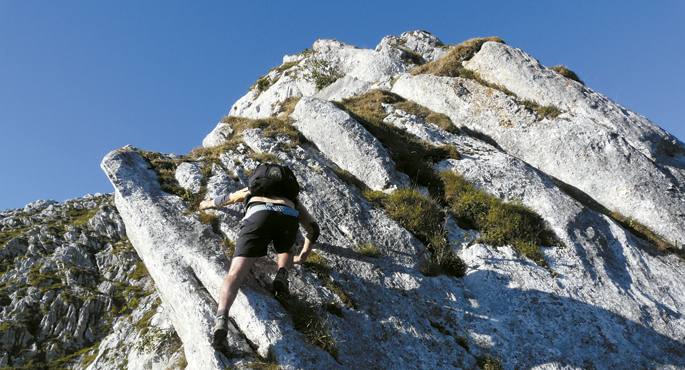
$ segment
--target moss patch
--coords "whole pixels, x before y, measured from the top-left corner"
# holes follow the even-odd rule
[[[551,246],[558,245],[559,241],[540,216],[522,205],[505,202],[477,188],[465,180],[462,176],[450,171],[441,172],[441,177],[444,183],[445,197],[450,209],[460,227],[479,230],[481,234],[480,241],[495,246],[510,245],[521,254],[529,258],[541,266],[547,265],[539,248],[539,244]]]

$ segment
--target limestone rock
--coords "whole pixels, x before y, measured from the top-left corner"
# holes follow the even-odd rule
[[[407,177],[398,175],[394,168],[395,166],[384,147],[367,131],[347,113],[337,108],[331,103],[313,98],[302,98],[298,103],[291,117],[295,120],[294,125],[328,157],[339,166],[363,181],[371,188],[377,190],[393,189],[398,186],[406,186],[409,182]]]
[[[202,146],[206,148],[218,146],[228,141],[232,134],[233,130],[230,125],[226,123],[221,122],[203,139]]]
[[[201,167],[198,163],[192,162],[183,162],[176,167],[175,177],[179,184],[179,185],[193,193],[199,192],[202,184],[202,171]]]

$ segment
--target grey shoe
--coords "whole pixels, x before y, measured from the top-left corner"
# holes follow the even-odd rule
[[[285,296],[289,295],[288,280],[288,271],[284,268],[280,268],[277,273],[272,284],[273,290],[276,295],[285,295]]]
[[[215,319],[213,330],[212,347],[218,350],[223,350],[225,347],[225,342],[227,334],[227,322],[228,318],[227,315],[218,315]]]

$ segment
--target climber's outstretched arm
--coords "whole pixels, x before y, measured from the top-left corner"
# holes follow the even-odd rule
[[[220,207],[226,204],[230,204],[242,201],[250,194],[248,187],[246,187],[241,189],[223,196],[214,199],[206,200],[201,202],[199,207],[200,209],[213,208]]]
[[[314,220],[305,207],[298,201],[296,207],[299,212],[299,221],[305,230],[306,232],[304,244],[302,249],[298,255],[293,258],[293,263],[303,263],[307,258],[313,249],[313,245],[318,238],[320,232],[318,224]]]

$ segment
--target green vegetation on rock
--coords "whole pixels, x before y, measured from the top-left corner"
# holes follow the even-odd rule
[[[318,90],[320,90],[328,86],[336,81],[344,75],[339,71],[326,60],[324,59],[312,59],[307,66],[309,73],[305,76],[309,81],[313,82]]]
[[[638,237],[648,242],[660,252],[668,252],[673,253],[685,259],[685,253],[644,225],[632,218],[625,216],[619,212],[614,211],[612,212],[608,212],[608,216],[630,231]]]
[[[305,262],[304,267],[308,270],[313,271],[317,277],[322,281],[324,287],[325,287],[339,298],[346,307],[351,308],[356,308],[356,304],[342,288],[339,284],[334,281],[330,276],[331,268],[325,258],[322,257],[319,253],[312,251]]]
[[[290,297],[277,296],[277,298],[282,304],[292,318],[295,329],[302,333],[306,341],[323,349],[335,357],[337,356],[336,344],[331,334],[325,318],[321,315],[318,308],[304,300],[291,295]],[[306,269],[314,272],[317,277],[323,282],[323,286],[330,290],[340,298],[344,304],[354,307],[354,303],[330,277],[331,270],[326,260],[317,253],[312,251],[304,265]]]
[[[251,88],[256,89],[258,93],[265,91],[280,79],[282,73],[298,64],[300,62],[294,61],[292,62],[288,62],[281,64],[281,65],[271,69],[270,72],[275,71],[279,74],[273,78],[269,77],[268,74],[260,77],[254,84]]]
[[[433,164],[444,159],[459,157],[458,151],[454,148],[433,146],[426,142],[421,140],[401,129],[388,124],[383,121],[387,114],[382,104],[401,104],[400,107],[413,106],[412,110],[427,116],[431,113],[428,109],[412,104],[406,103],[406,100],[395,94],[380,90],[373,90],[363,95],[346,99],[337,104],[361,124],[386,147],[398,170],[407,174],[415,185],[426,186],[434,197],[441,198],[442,189],[442,183],[433,169]]]
[[[563,65],[556,65],[549,68],[549,69],[553,70],[565,77],[572,80],[576,81],[584,85],[584,83],[575,72]]]
[[[444,215],[438,204],[433,200],[414,189],[405,188],[397,190],[390,194],[386,194],[382,192],[368,190],[364,192],[365,197],[371,202],[380,206],[385,210],[389,217],[396,221],[424,243],[431,254],[431,258],[423,268],[424,273],[431,276],[440,274],[444,274],[459,277],[464,275],[466,267],[464,263],[451,249],[447,240],[444,225]]]
[[[375,258],[379,257],[381,256],[381,252],[380,250],[374,243],[370,242],[366,242],[359,245],[355,248],[355,251],[360,254],[368,257]]]
[[[504,43],[502,39],[498,37],[486,37],[484,38],[475,38],[465,41],[458,45],[450,46],[446,55],[439,59],[419,66],[410,71],[412,75],[422,74],[431,74],[440,76],[457,77],[461,77],[472,78],[467,76],[472,72],[465,69],[461,63],[472,58],[480,49],[484,43],[490,41]]]
[[[540,245],[554,246],[559,244],[555,235],[540,216],[522,205],[505,202],[477,188],[465,180],[462,176],[450,171],[445,171],[440,174],[444,184],[445,198],[450,210],[460,227],[481,231],[480,241],[495,246],[511,245],[518,252],[542,266],[546,266],[543,254],[539,249]]]

